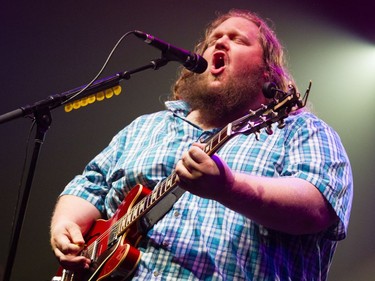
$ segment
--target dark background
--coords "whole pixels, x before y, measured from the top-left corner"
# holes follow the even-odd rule
[[[207,22],[215,17],[215,11],[226,11],[230,8],[247,8],[272,21],[279,37],[286,47],[289,66],[302,93],[311,79],[313,83],[310,100],[313,104],[315,113],[338,131],[351,159],[355,183],[355,193],[348,238],[339,244],[331,271],[330,280],[370,280],[375,273],[375,243],[372,237],[375,227],[373,199],[375,192],[373,178],[375,158],[372,146],[374,142],[375,70],[375,21],[373,15],[374,1],[303,1],[220,1],[204,0],[174,1],[170,0],[156,1],[87,1],[78,1],[3,1],[0,10],[0,86],[0,115],[20,107],[88,83],[100,69],[111,49],[125,32],[136,29],[144,31],[182,48],[192,49]],[[163,109],[162,103],[176,77],[177,63],[172,62],[158,71],[149,70],[135,75],[128,81],[122,83],[123,90],[120,96],[66,114],[61,107],[52,111],[53,121],[42,148],[29,200],[11,280],[50,280],[58,267],[49,245],[49,221],[57,196],[69,180],[83,169],[84,165],[108,143],[114,134],[138,115]],[[27,141],[31,124],[29,119],[19,118],[0,125],[0,180],[1,231],[0,242],[0,276],[5,267],[13,218],[18,195],[24,191],[19,189]],[[160,52],[131,36],[119,46],[102,77],[143,65],[160,56]]]

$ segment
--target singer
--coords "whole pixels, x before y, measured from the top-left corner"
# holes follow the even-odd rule
[[[211,155],[206,150],[206,144],[232,121],[273,102],[274,98],[262,94],[262,86],[267,82],[275,83],[280,92],[287,93],[295,84],[284,63],[283,48],[272,30],[261,18],[249,11],[232,10],[211,22],[202,41],[197,44],[195,52],[208,62],[208,68],[201,74],[183,68],[164,111],[141,116],[118,133],[104,150],[88,164],[82,174],[76,176],[65,188],[58,199],[51,223],[51,243],[54,253],[67,274],[79,280],[121,280],[125,279],[145,280],[327,280],[328,271],[338,242],[346,237],[352,202],[353,184],[350,163],[339,137],[333,129],[305,108],[293,112],[285,118],[283,127],[272,124],[273,133],[269,134],[263,129],[257,134],[239,134],[224,142],[220,136],[221,147]],[[171,174],[167,184],[173,181],[186,192],[163,215],[143,233],[136,226],[142,225],[143,219],[130,223],[159,193],[150,197],[150,201],[137,205],[137,196],[143,193],[143,187],[154,190]],[[130,230],[124,231],[129,224]]]

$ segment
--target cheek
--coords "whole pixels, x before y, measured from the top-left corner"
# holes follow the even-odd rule
[[[263,57],[261,56],[257,53],[251,52],[252,53],[244,54],[241,56],[239,56],[238,61],[239,65],[243,68],[250,69],[248,70],[253,69],[258,71],[260,69],[264,69],[264,66]]]
[[[203,51],[202,56],[204,58],[207,60],[210,60],[208,59],[212,56],[209,54],[212,54],[212,51],[209,50],[213,47],[208,47],[207,49]]]

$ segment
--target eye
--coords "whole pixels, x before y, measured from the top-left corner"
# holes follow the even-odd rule
[[[207,42],[207,46],[209,47],[215,45],[219,37],[215,36],[214,37],[210,37]]]
[[[235,35],[237,36],[234,36],[230,39],[234,42],[238,44],[244,45],[248,45],[249,43],[248,39],[246,37],[239,35]]]
[[[217,40],[215,39],[209,39],[211,40],[207,41],[207,46],[210,47],[214,45],[215,45],[215,44]]]

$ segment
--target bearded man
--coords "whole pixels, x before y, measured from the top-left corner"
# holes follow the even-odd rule
[[[324,122],[305,110],[299,110],[285,119],[285,126],[282,130],[274,124],[272,134],[261,131],[257,139],[254,135],[237,135],[229,140],[213,156],[207,154],[202,143],[216,134],[230,122],[270,102],[262,93],[262,85],[271,80],[283,91],[288,91],[288,84],[294,84],[285,66],[282,47],[274,33],[261,18],[248,11],[232,10],[211,22],[202,41],[195,48],[208,62],[208,69],[201,75],[184,70],[175,84],[172,99],[166,102],[166,110],[139,117],[117,134],[108,146],[89,163],[82,174],[77,176],[67,185],[59,198],[51,221],[51,244],[57,258],[69,274],[80,274],[86,271],[98,278],[95,274],[115,280],[126,278],[143,280],[326,280],[337,242],[346,236],[352,201],[352,176],[349,160],[336,132]],[[152,189],[171,174],[174,182],[185,191],[169,210],[144,233],[134,238],[132,231],[121,233],[131,218],[116,226],[116,233],[122,234],[114,240],[106,239],[108,249],[114,253],[110,260],[96,259],[95,254],[99,251],[101,236],[94,250],[87,247],[87,234],[97,219],[121,220],[117,210],[134,186],[141,185]],[[131,259],[134,249],[124,246],[125,239],[134,240],[138,251]],[[113,263],[113,271],[107,271],[105,263]],[[136,206],[136,213],[142,207]]]

